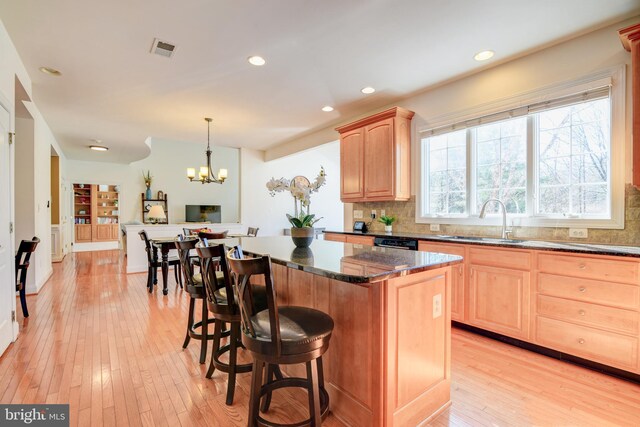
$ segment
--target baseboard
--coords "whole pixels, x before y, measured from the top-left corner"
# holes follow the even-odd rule
[[[35,289],[32,287],[27,286],[26,290],[25,291],[27,295],[35,295],[39,293],[42,288],[47,282],[51,277],[53,273],[53,269],[51,267],[46,273],[40,280],[38,283],[35,283]]]
[[[149,269],[147,264],[131,265],[127,263],[126,273],[129,274],[145,272]]]
[[[567,362],[632,382],[640,384],[640,375],[627,371],[585,359],[535,344],[517,339],[462,323],[452,321],[452,326],[478,334],[495,340],[521,348],[549,357]]]
[[[109,241],[107,242],[101,242],[79,243],[75,243],[73,246],[73,252],[84,252],[88,251],[109,250],[119,250],[119,241]]]

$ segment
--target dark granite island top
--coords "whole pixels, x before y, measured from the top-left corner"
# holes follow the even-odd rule
[[[444,410],[450,403],[450,347],[452,283],[463,257],[446,254],[414,251],[321,240],[314,240],[309,249],[297,249],[289,236],[274,236],[217,240],[231,246],[240,244],[244,252],[254,255],[270,255],[278,304],[311,307],[329,314],[335,323],[328,350],[323,357],[325,387],[330,397],[331,412],[346,424],[356,427],[402,427],[419,425]],[[305,377],[306,371],[303,365],[281,365],[281,369],[289,376]],[[259,285],[264,278],[256,276],[254,284]],[[306,393],[294,395],[306,400]]]
[[[456,264],[462,262],[462,257],[458,256],[432,252],[421,252],[321,240],[315,239],[309,248],[296,248],[289,236],[273,236],[269,237],[247,237],[219,240],[229,246],[241,245],[243,251],[253,255],[270,255],[273,263],[341,281],[353,283],[369,283],[412,274]],[[356,266],[363,266],[359,270]]]

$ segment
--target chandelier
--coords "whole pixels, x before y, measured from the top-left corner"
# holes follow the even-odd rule
[[[219,169],[217,178],[212,172],[211,163],[211,156],[212,152],[210,148],[210,124],[213,120],[210,118],[203,119],[208,123],[207,145],[206,156],[206,166],[200,166],[198,177],[196,180],[195,168],[187,168],[187,177],[192,182],[201,182],[202,184],[209,183],[215,183],[222,184],[227,177],[228,172],[227,169]]]

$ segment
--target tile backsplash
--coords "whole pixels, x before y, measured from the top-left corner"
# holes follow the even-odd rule
[[[625,191],[625,229],[588,229],[588,238],[584,239],[569,238],[569,228],[559,227],[528,227],[514,226],[512,238],[517,239],[557,241],[570,241],[582,243],[590,243],[620,245],[640,245],[640,190],[634,188],[631,184],[627,184]],[[413,232],[421,234],[437,234],[460,235],[490,237],[500,237],[501,227],[497,226],[480,226],[449,224],[440,224],[440,231],[431,232],[428,224],[419,224],[415,222],[415,195],[410,200],[405,202],[376,202],[354,203],[353,210],[362,210],[366,219],[370,211],[375,209],[379,214],[381,210],[385,210],[385,215],[394,215],[397,219],[393,226],[394,232]],[[371,221],[370,230],[375,231],[384,231],[384,225],[377,221]]]

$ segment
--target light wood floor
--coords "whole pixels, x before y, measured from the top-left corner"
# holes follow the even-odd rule
[[[241,426],[246,425],[248,374],[240,376],[234,406],[224,405],[226,386],[224,374],[216,372],[212,380],[204,379],[206,366],[198,363],[198,343],[193,340],[186,352],[181,349],[185,329],[188,300],[171,279],[169,296],[147,294],[145,286],[146,274],[125,275],[122,255],[117,250],[69,255],[54,267],[54,275],[38,295],[28,297],[31,318],[20,319],[22,334],[0,359],[0,403],[71,403],[71,425]],[[617,425],[640,426],[640,386],[542,356],[463,331],[454,330],[452,342],[452,406],[431,423],[435,426],[496,426],[557,425],[594,426]],[[276,421],[299,420],[306,417],[306,408],[293,399],[290,391],[277,391],[270,413]],[[330,427],[343,425],[331,415],[323,425]]]

